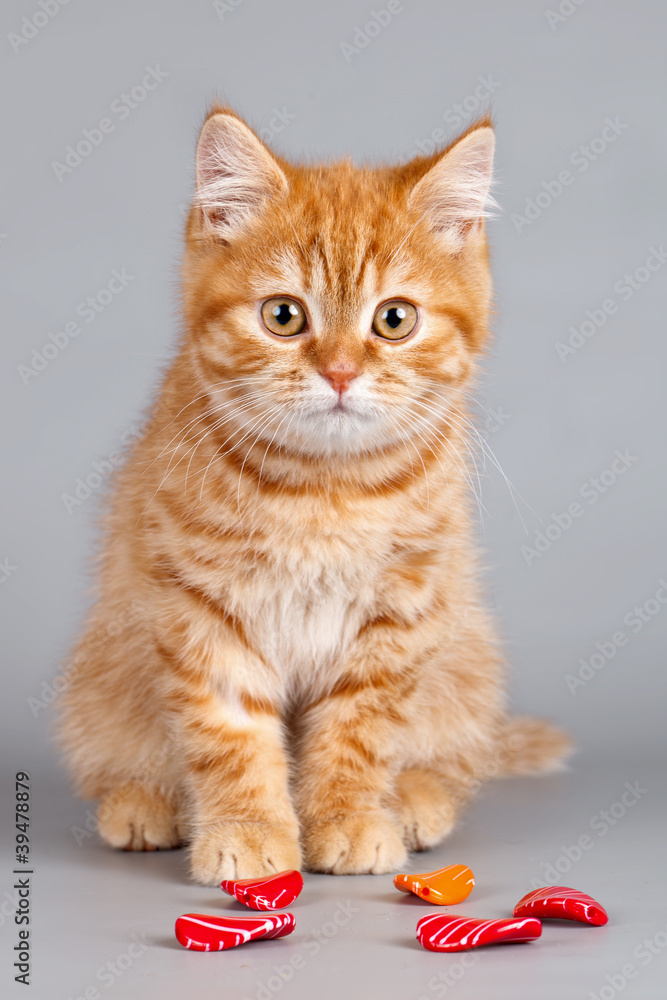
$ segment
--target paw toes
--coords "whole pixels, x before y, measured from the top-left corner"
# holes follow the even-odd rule
[[[103,840],[112,847],[129,851],[149,851],[178,847],[181,842],[174,805],[158,792],[130,784],[109,793],[102,799],[98,812],[98,831]]]
[[[311,827],[306,833],[305,844],[307,865],[311,870],[336,874],[383,874],[394,871],[402,865],[406,858],[406,851],[399,830],[387,813],[373,812],[361,816],[355,815],[336,821],[320,823]]]
[[[214,885],[225,879],[261,877],[291,868],[298,869],[301,865],[301,855],[297,837],[296,827],[256,823],[242,823],[236,822],[207,828],[199,832],[191,844],[191,873],[194,880],[202,885]]]

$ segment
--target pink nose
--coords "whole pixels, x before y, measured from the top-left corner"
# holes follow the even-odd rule
[[[340,396],[349,389],[350,384],[359,374],[358,370],[344,365],[332,365],[320,372],[323,378],[327,380],[334,390]]]

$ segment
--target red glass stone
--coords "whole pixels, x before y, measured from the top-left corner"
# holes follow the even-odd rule
[[[513,912],[515,917],[524,916],[532,916],[540,918],[556,918],[573,920],[597,926],[605,925],[608,921],[608,915],[602,906],[594,899],[578,890],[562,886],[550,886],[527,893],[516,905]]]
[[[440,952],[455,952],[491,944],[498,944],[533,940],[541,936],[541,921],[532,917],[517,919],[494,919],[484,920],[447,914],[435,913],[421,918],[417,925],[417,938],[420,944],[428,950]]]
[[[263,916],[216,916],[191,913],[182,915],[176,920],[175,929],[177,941],[187,949],[199,951],[218,951],[230,949],[257,939],[276,938],[288,935],[295,929],[295,919],[291,913],[282,913]]]
[[[231,879],[221,881],[221,888],[240,902],[255,910],[269,910],[290,905],[300,893],[303,887],[303,879],[299,871],[293,870],[287,870],[269,877],[240,880]]]

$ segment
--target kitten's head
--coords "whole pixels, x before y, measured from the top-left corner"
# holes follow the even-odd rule
[[[391,448],[414,436],[428,434],[454,413],[486,336],[490,291],[484,221],[489,203],[494,137],[487,118],[472,127],[447,149],[400,166],[357,168],[348,161],[312,166],[290,164],[272,153],[241,119],[229,110],[215,108],[204,123],[197,149],[197,190],[189,221],[185,273],[185,304],[190,334],[187,343],[199,381],[198,390],[210,397],[210,405],[254,439],[270,441],[312,456],[345,456]]]

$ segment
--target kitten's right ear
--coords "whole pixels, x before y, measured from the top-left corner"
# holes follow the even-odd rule
[[[242,230],[249,220],[258,214],[266,200],[284,194],[287,189],[287,180],[283,171],[261,141],[246,124],[232,113],[217,111],[208,117],[200,133],[196,155],[196,169],[197,189],[194,204],[201,210],[202,230],[228,240]]]

